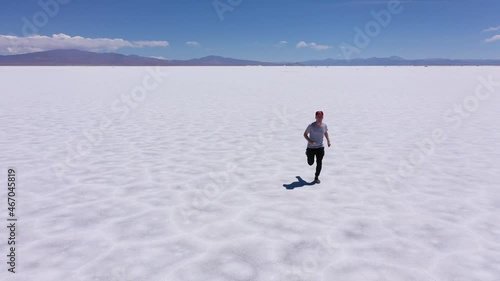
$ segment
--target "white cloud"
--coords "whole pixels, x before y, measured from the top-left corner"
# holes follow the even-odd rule
[[[279,43],[272,45],[275,47],[284,47],[289,43],[286,41],[282,41],[278,42]]]
[[[490,43],[496,41],[500,41],[500,35],[496,35],[492,37],[485,40],[484,42],[486,43]]]
[[[311,43],[307,43],[303,41],[302,41],[298,43],[296,47],[299,48],[312,48],[312,49],[320,51],[325,50],[332,48],[332,46],[324,45],[320,45],[313,42]]]
[[[185,43],[186,45],[192,47],[196,47],[202,45],[198,42],[194,41],[189,41]]]
[[[22,37],[7,35],[0,35],[0,54],[17,54],[57,49],[77,49],[91,51],[114,51],[118,49],[127,47],[132,48],[155,47],[168,47],[169,43],[166,41],[129,41],[117,38],[113,39],[107,38],[86,38],[79,36],[70,36],[60,33],[62,34],[55,34],[50,37],[37,35]]]
[[[298,43],[296,47],[298,48],[307,47],[309,46],[306,42],[302,41]]]
[[[487,29],[483,30],[483,32],[499,31],[500,31],[500,26],[496,27],[491,27]]]
[[[150,56],[150,58],[152,58],[164,60],[169,60],[165,57],[161,56]]]

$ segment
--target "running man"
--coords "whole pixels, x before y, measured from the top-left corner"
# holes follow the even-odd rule
[[[315,176],[314,183],[320,184],[319,176],[322,168],[322,161],[324,154],[323,137],[326,137],[328,146],[329,148],[331,145],[328,133],[328,129],[326,124],[322,122],[324,113],[321,111],[317,111],[315,115],[316,121],[310,124],[306,129],[304,133],[304,138],[308,141],[307,150],[306,148],[307,162],[311,167],[314,163],[314,157],[316,157],[316,161],[317,163]]]

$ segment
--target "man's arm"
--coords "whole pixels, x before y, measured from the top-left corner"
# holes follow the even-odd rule
[[[304,137],[308,142],[310,144],[314,144],[314,142],[309,138],[307,128],[304,133]]]
[[[330,141],[328,132],[324,132],[326,133],[324,134],[327,140],[328,147],[332,146],[331,145],[331,142]]]

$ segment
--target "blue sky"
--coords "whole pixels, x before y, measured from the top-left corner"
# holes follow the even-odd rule
[[[366,0],[337,1],[317,0],[125,0],[118,1],[100,0],[2,0],[0,12],[0,54],[12,54],[67,46],[97,51],[111,51],[126,54],[162,57],[170,59],[186,59],[213,55],[274,62],[332,58],[359,57],[385,57],[394,55],[406,58],[500,58],[500,0],[414,1],[392,1]],[[390,16],[377,21],[373,13]],[[361,38],[358,31],[362,32],[370,41],[354,40]],[[365,33],[367,26],[372,28],[370,34]]]

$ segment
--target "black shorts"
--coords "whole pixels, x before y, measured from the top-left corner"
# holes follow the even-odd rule
[[[314,161],[314,157],[316,156],[317,161],[321,161],[324,155],[324,147],[319,147],[321,148],[308,148],[306,149],[306,153],[308,160],[308,162]]]

